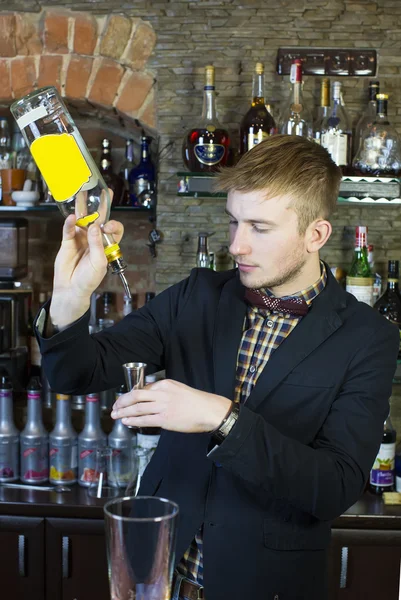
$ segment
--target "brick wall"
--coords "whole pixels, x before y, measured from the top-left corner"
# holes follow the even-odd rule
[[[211,240],[211,250],[217,250],[221,244],[227,243],[227,223],[223,212],[224,200],[176,198],[176,171],[181,169],[181,143],[183,135],[201,110],[204,65],[211,61],[216,67],[219,119],[230,128],[236,144],[238,123],[249,105],[253,65],[258,59],[265,62],[267,99],[276,109],[288,92],[288,81],[274,73],[277,48],[281,46],[353,47],[376,48],[379,54],[379,76],[383,90],[390,93],[390,118],[401,128],[400,68],[401,20],[401,3],[397,0],[268,0],[192,0],[176,1],[138,0],[130,5],[119,0],[104,2],[58,2],[56,6],[90,12],[99,18],[114,13],[141,20],[151,25],[157,36],[156,46],[147,65],[157,78],[157,129],[160,135],[160,164],[158,210],[158,226],[165,236],[157,261],[155,277],[158,291],[186,275],[194,264],[197,232],[205,229],[217,232]],[[332,264],[348,265],[352,252],[353,226],[359,223],[369,225],[369,241],[375,244],[379,271],[384,272],[385,262],[389,257],[401,258],[401,214],[398,207],[370,207],[340,206],[335,214],[333,235],[321,255]],[[367,79],[345,78],[344,83],[344,98],[348,109],[355,119],[365,102]],[[10,1],[6,10],[28,11],[34,15],[42,9],[42,3],[28,0]],[[307,78],[305,84],[305,94],[310,103],[318,104],[320,78]],[[137,221],[130,221],[129,236],[137,236]],[[124,247],[131,244],[127,236]]]

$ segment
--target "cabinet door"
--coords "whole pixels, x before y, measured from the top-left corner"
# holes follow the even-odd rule
[[[44,556],[44,519],[30,517],[0,516],[0,579],[1,597],[17,600],[44,600],[45,589]]]
[[[399,600],[400,565],[401,561],[401,531],[381,530],[333,530],[329,568],[330,584],[329,600],[380,600],[385,598],[389,600]]]
[[[84,519],[46,518],[46,598],[50,600],[110,600],[107,566],[104,521],[99,519]]]

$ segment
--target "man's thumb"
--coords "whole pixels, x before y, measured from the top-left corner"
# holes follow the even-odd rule
[[[90,226],[88,232],[88,243],[92,260],[98,265],[104,266],[107,262],[107,260],[104,253],[104,249],[100,227],[95,223]]]

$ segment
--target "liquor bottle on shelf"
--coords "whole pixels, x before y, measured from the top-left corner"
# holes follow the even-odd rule
[[[56,394],[56,420],[55,425],[49,436],[49,467],[50,465],[49,479],[50,483],[57,485],[74,484],[77,480],[77,471],[78,461],[77,457],[78,449],[77,445],[78,443],[77,434],[72,426],[71,417],[71,396],[62,394]]]
[[[106,184],[113,192],[112,204],[115,206],[120,205],[122,201],[123,189],[123,182],[113,171],[113,164],[111,152],[112,150],[112,144],[110,140],[105,137],[102,141],[102,151],[100,159],[100,165],[99,170],[103,177]]]
[[[13,388],[6,374],[2,374],[0,378],[0,482],[9,482],[16,481],[19,476],[19,432],[14,422],[13,411]]]
[[[0,117],[0,169],[8,169],[12,167],[12,158],[11,139],[9,126],[7,118],[3,117]]]
[[[126,295],[124,295],[123,300],[123,306],[122,313],[122,317],[124,317],[128,315],[132,312],[133,308],[133,303],[132,298],[131,298]]]
[[[32,299],[33,293],[28,295],[28,309],[27,332],[28,361],[29,377],[41,377],[41,354],[39,345],[34,332],[34,328],[33,324],[34,320],[32,308]]]
[[[363,226],[357,226],[355,230],[356,235],[355,240],[355,246],[354,257],[346,279],[346,291],[354,295],[359,301],[364,302],[372,306],[373,304],[373,286],[374,278],[368,261],[367,240],[367,227]]]
[[[376,117],[371,126],[366,128],[361,134],[361,139],[358,150],[353,162],[354,174],[359,176],[388,177],[398,177],[401,169],[401,156],[400,139],[396,130],[390,123],[387,115],[388,101],[388,94],[376,94],[377,110]]]
[[[114,325],[117,320],[113,305],[113,294],[110,292],[103,292],[101,299],[101,309],[97,321],[98,329],[99,331],[105,329]]]
[[[350,119],[341,101],[341,83],[336,80],[333,85],[332,105],[326,117],[322,120],[321,127],[321,144],[330,154],[333,160],[342,170],[344,175],[349,174],[352,160],[352,131]]]
[[[123,195],[121,204],[125,206],[129,206],[131,204],[130,200],[129,181],[129,175],[131,171],[134,167],[134,142],[131,138],[126,141],[125,155],[125,159],[121,166],[119,175],[124,187],[123,191]]]
[[[328,78],[324,78],[321,83],[321,90],[320,105],[317,110],[316,119],[314,123],[314,139],[317,143],[321,144],[321,128],[323,120],[327,117],[330,109],[330,81]]]
[[[399,288],[399,260],[388,260],[388,272],[387,287],[384,293],[377,301],[374,305],[374,308],[378,310],[382,315],[390,321],[398,326],[400,330],[400,342],[401,340],[401,298]],[[401,347],[397,358],[401,361]]]
[[[372,273],[374,277],[373,290],[373,303],[375,303],[382,294],[382,280],[381,275],[377,273],[375,269],[374,252],[374,245],[370,244],[368,246],[368,260]]]
[[[210,259],[208,247],[208,233],[198,233],[198,247],[196,257],[196,266],[202,268],[210,268]]]
[[[107,435],[101,430],[99,394],[89,394],[86,396],[85,409],[85,421],[84,428],[78,436],[78,484],[84,487],[89,487],[95,475],[96,457],[96,449],[105,447],[107,443]]]
[[[377,106],[376,97],[380,92],[380,86],[379,81],[370,81],[368,91],[369,99],[365,110],[358,121],[355,130],[355,136],[353,142],[353,156],[354,158],[358,150],[361,139],[362,133],[371,128],[372,125],[375,120],[377,112]]]
[[[395,488],[395,459],[396,437],[396,432],[393,426],[389,415],[384,424],[383,436],[379,451],[372,468],[370,472],[370,483],[369,487],[371,492],[375,494],[381,494],[386,491],[393,491]]]
[[[265,102],[264,69],[263,63],[257,62],[253,76],[253,84],[252,101],[251,106],[241,121],[240,130],[240,156],[268,137],[276,132],[276,127],[274,119],[267,109]]]
[[[401,494],[401,442],[399,442],[396,447],[395,458],[395,487],[397,492]]]
[[[141,145],[141,156],[140,163],[132,168],[129,174],[129,182],[130,204],[133,206],[143,206],[149,208],[155,204],[156,178],[156,171],[150,155],[149,147],[152,140],[146,136],[142,130]]]
[[[110,481],[111,485],[117,487],[126,487],[130,479],[131,469],[131,455],[134,439],[133,434],[133,430],[124,425],[121,419],[116,419],[112,430],[108,437],[108,445],[112,450],[112,456],[115,480]],[[126,386],[122,385],[116,392],[115,399],[117,400],[122,394],[126,393]]]
[[[215,71],[214,67],[209,65],[205,67],[205,80],[202,115],[199,123],[186,134],[183,142],[182,153],[185,166],[192,172],[213,172],[218,171],[220,167],[226,165],[229,153],[230,138],[227,130],[218,121],[216,112],[215,95]]]
[[[290,135],[297,135],[313,139],[313,123],[312,116],[307,106],[303,97],[302,86],[302,61],[299,59],[295,59],[292,64],[291,68],[290,81],[292,85],[292,89],[289,100],[282,114],[280,121],[280,133]]]
[[[48,434],[43,424],[42,413],[42,406],[41,389],[38,377],[33,377],[29,382],[27,388],[27,421],[23,430],[20,435],[20,477],[22,482],[31,484],[47,482],[49,471],[48,467],[49,463],[48,450]]]
[[[145,294],[145,303],[147,303],[151,301],[155,296],[156,295],[155,292],[149,291],[148,290]]]

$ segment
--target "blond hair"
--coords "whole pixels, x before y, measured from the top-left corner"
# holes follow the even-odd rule
[[[221,192],[239,191],[246,192],[266,190],[266,199],[284,195],[292,197],[291,206],[297,214],[299,234],[303,235],[310,223],[320,218],[329,219],[336,207],[342,173],[325,149],[315,142],[299,136],[275,135],[260,143],[244,155],[235,166],[223,168],[217,176],[214,189]]]

